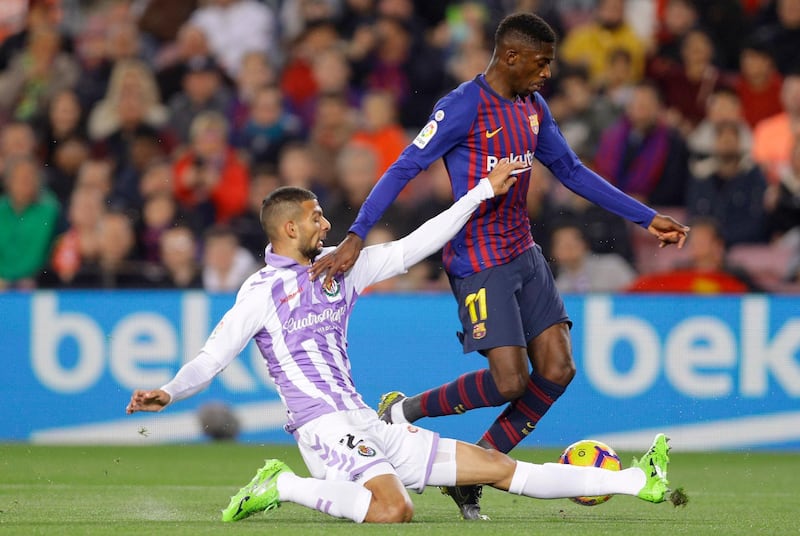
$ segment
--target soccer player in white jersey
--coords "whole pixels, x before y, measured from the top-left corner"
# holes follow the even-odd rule
[[[410,522],[414,508],[406,489],[421,492],[425,486],[485,484],[520,495],[539,498],[626,494],[657,503],[666,500],[668,449],[666,437],[659,433],[649,451],[629,469],[618,471],[548,463],[541,465],[517,461],[497,451],[442,437],[434,432],[408,424],[386,424],[364,401],[354,386],[346,345],[347,324],[358,295],[369,285],[401,273],[436,251],[459,231],[485,199],[505,195],[516,181],[512,172],[523,165],[505,160],[448,209],[401,240],[366,248],[351,267],[323,287],[323,279],[312,280],[308,270],[315,259],[334,248],[323,249],[323,241],[330,226],[312,191],[286,186],[272,192],[263,202],[261,220],[270,244],[265,251],[266,266],[244,282],[231,309],[226,313],[197,356],[179,370],[174,379],[159,389],[134,391],[126,412],[160,411],[169,404],[200,392],[236,357],[251,339],[255,339],[288,413],[287,431],[294,435],[312,478],[298,477],[280,460],[268,460],[249,484],[234,495],[222,515],[223,521],[236,521],[288,501],[357,522]]]

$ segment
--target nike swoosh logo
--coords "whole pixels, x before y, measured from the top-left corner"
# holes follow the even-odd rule
[[[250,496],[246,496],[240,501],[239,506],[237,511],[234,515],[234,517],[243,511],[243,504],[250,499]]]
[[[485,133],[486,139],[490,139],[499,133],[503,128],[502,126],[496,129],[497,130],[491,131],[487,130]]]

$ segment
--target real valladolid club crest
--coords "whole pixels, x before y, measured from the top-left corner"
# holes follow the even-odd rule
[[[330,297],[334,297],[339,294],[340,288],[338,281],[334,280],[331,280],[330,283],[322,288],[324,294]]]
[[[357,450],[358,454],[365,457],[372,457],[376,455],[376,450],[371,447],[361,444],[362,445],[358,445]]]
[[[534,114],[528,116],[529,122],[532,132],[536,135],[538,135],[539,131],[539,125],[538,114],[534,113]]]

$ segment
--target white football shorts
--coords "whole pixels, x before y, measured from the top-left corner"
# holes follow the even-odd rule
[[[454,452],[455,442],[449,439],[440,439],[437,433],[409,424],[385,424],[371,408],[338,412],[324,415],[302,426],[294,432],[300,451],[312,477],[331,480],[344,480],[363,483],[377,476],[388,474],[396,474],[407,489],[421,493],[429,482],[438,451],[445,450]]]

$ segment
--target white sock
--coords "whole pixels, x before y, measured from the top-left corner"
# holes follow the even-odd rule
[[[509,487],[509,492],[530,497],[546,499],[615,494],[637,495],[646,483],[646,477],[643,471],[636,467],[615,471],[592,467],[582,467],[555,463],[535,464],[518,461],[516,469]]]
[[[390,415],[393,423],[398,424],[409,423],[408,419],[406,418],[402,407],[406,399],[402,399],[401,401],[393,405],[390,410]]]
[[[335,517],[351,519],[357,523],[363,522],[368,511],[372,496],[370,491],[357,483],[345,481],[332,481],[313,478],[303,478],[291,473],[284,473],[278,476],[277,485],[280,500],[295,503],[317,510]]]

